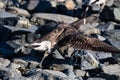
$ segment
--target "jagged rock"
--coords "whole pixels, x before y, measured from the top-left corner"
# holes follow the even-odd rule
[[[71,23],[79,19],[68,16],[58,14],[44,13],[36,13],[32,15],[35,17],[40,18],[48,20],[53,20],[54,21],[67,23]]]
[[[105,31],[103,34],[102,32],[102,36],[110,40],[119,41],[120,41],[120,35],[119,37],[120,31],[120,30],[109,30]]]
[[[16,15],[9,13],[5,11],[0,11],[0,25],[8,25],[15,26],[17,24],[18,18]]]
[[[94,78],[89,78],[86,80],[107,80],[102,78],[96,77],[92,77]]]
[[[14,7],[9,7],[8,6],[7,11],[20,16],[24,16],[29,17],[30,15],[30,13],[26,10],[20,8]]]
[[[115,20],[119,20],[120,22],[120,13],[119,15],[120,11],[120,8],[114,8],[113,11],[115,19]]]
[[[119,68],[120,70],[120,65],[118,64],[113,64],[115,65],[111,65],[102,67],[103,72],[107,74],[113,75],[113,74],[117,75],[116,74],[120,76],[120,72]]]
[[[104,73],[101,73],[100,76],[108,80],[119,80],[120,78],[120,72],[119,68],[120,70],[120,65],[118,64],[113,64],[115,65],[110,65],[102,67],[102,69]]]
[[[81,25],[79,29],[85,33],[89,35],[92,34],[100,34],[100,33],[99,29],[96,28],[90,24],[83,24],[85,25]]]
[[[0,58],[0,66],[7,66],[11,63],[10,62],[8,59]]]
[[[112,24],[114,23],[109,23],[111,22],[104,24],[97,25],[99,26],[95,27],[97,28],[101,31],[112,30],[116,27]]]
[[[33,79],[40,80],[45,80],[43,79],[52,80],[57,80],[55,79],[60,80],[74,80],[74,79],[67,76],[63,73],[58,71],[45,70],[37,69],[33,69],[33,70],[28,72],[26,75],[28,78],[28,79],[33,80]]]
[[[77,78],[78,77],[84,77],[86,74],[86,72],[78,69],[74,71],[74,72]]]
[[[12,78],[16,78],[16,79],[20,77],[22,77],[21,73],[19,73],[21,72],[14,68],[8,68],[1,66],[0,67],[0,79],[5,80],[10,79],[8,80],[12,80]],[[13,67],[14,67],[14,66],[13,65]],[[23,78],[24,78],[24,77],[23,76]]]
[[[114,3],[114,4],[116,7],[120,7],[120,0],[115,0]]]
[[[16,26],[23,27],[24,28],[28,28],[34,25],[31,25],[30,21],[26,18],[20,18],[17,23]]]
[[[86,50],[79,52],[79,51],[75,53],[76,57],[81,57],[81,61],[77,61],[77,63],[76,64],[81,67],[81,71],[82,70],[92,69],[100,67],[99,64],[100,64],[99,61],[100,59],[104,59],[109,57],[113,57],[112,56],[110,53],[102,52],[93,51],[87,50]],[[94,59],[91,57],[92,55],[94,58]]]

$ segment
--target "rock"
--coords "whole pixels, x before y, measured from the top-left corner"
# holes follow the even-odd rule
[[[118,64],[113,64],[115,65],[111,65],[102,67],[103,72],[110,75],[119,75],[120,77],[120,72],[119,68],[120,70],[120,65]]]
[[[44,70],[39,69],[35,69],[31,71],[26,74],[29,79],[32,80],[34,79],[39,80],[45,80],[43,79],[53,80],[57,79],[58,80],[72,80],[72,79],[68,77],[63,73],[58,71]],[[28,76],[28,74],[29,74],[29,75]]]
[[[113,6],[113,5],[116,0],[108,0],[106,6],[110,6],[108,7],[112,6]]]
[[[58,22],[71,23],[79,19],[75,18],[63,15],[57,14],[43,13],[36,13],[32,15],[35,17],[40,18],[48,20],[52,20]]]
[[[51,9],[51,5],[49,1],[45,0],[44,1],[40,0],[29,0],[31,1],[27,2],[26,6],[25,4],[27,10],[31,12],[49,12]]]
[[[74,71],[74,72],[77,78],[78,77],[84,77],[86,75],[86,71],[83,71],[78,69]]]
[[[100,33],[99,29],[96,28],[89,24],[83,24],[85,25],[81,25],[79,29],[85,33],[89,35],[92,34],[100,34]]]
[[[0,10],[2,10],[5,6],[4,2],[0,2]]]
[[[75,7],[75,2],[74,4],[73,0],[66,0],[65,3],[65,7],[69,10],[73,10]]]
[[[120,70],[120,65],[118,64],[113,64],[115,65],[111,65],[102,67],[102,69],[104,73],[101,73],[100,76],[108,80],[112,80],[110,79],[115,80],[119,80],[120,78],[120,72],[119,68]]]
[[[102,36],[108,39],[109,40],[120,41],[120,35],[119,37],[120,31],[120,30],[108,30],[104,32],[103,31]]]
[[[120,8],[120,0],[115,0],[114,3],[115,6]]]
[[[107,80],[102,78],[97,77],[94,77],[86,79],[87,80]]]
[[[102,59],[109,58],[107,57],[111,57],[113,56],[109,53],[103,52],[92,51],[88,50],[86,50],[79,52],[79,51],[75,53],[76,57],[77,59],[77,57],[81,57],[81,62],[80,60],[78,61],[77,61],[76,65],[80,66],[81,68],[81,70],[85,70],[92,69],[100,67],[100,65],[99,67],[100,63],[99,60]]]
[[[97,28],[101,31],[112,30],[116,27],[112,24],[114,23],[109,23],[111,22],[104,24],[97,25],[99,26],[95,27]]]
[[[115,20],[119,20],[120,22],[120,13],[119,15],[120,11],[120,8],[114,8],[113,11],[115,19]]]
[[[0,11],[0,25],[8,25],[15,26],[18,20],[18,17],[16,15],[9,13],[5,11]]]
[[[109,43],[117,48],[119,48],[120,50],[120,41],[110,40],[109,39]]]
[[[0,58],[0,66],[4,66],[5,67],[9,65],[10,63],[10,61],[8,59]]]
[[[18,80],[17,78],[21,77],[22,78],[22,76],[20,72],[19,70],[18,72],[18,70],[14,68],[15,65],[13,67],[13,68],[8,68],[1,66],[0,67],[0,79],[5,80],[10,79],[8,80],[13,80],[11,79],[15,78]],[[22,80],[26,80],[24,79]],[[14,79],[14,80],[15,80],[16,79]],[[24,77],[25,78],[24,76],[23,79]]]
[[[30,13],[26,10],[20,8],[14,7],[9,7],[8,6],[7,11],[17,15],[22,16],[29,17],[30,15]]]
[[[16,26],[23,27],[23,28],[27,28],[32,26],[30,22],[27,18],[20,18],[17,23]]]

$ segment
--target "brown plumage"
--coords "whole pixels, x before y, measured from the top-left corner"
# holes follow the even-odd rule
[[[40,66],[41,66],[43,61],[46,56],[48,56],[48,54],[55,50],[55,49],[63,47],[63,46],[72,47],[79,50],[84,49],[86,49],[96,51],[101,51],[115,53],[120,53],[120,50],[103,42],[95,38],[93,38],[85,34],[79,30],[78,30],[72,26],[68,24],[66,24],[62,23],[58,25],[58,27],[51,32],[46,35],[40,39],[35,41],[34,43],[29,45],[30,46],[34,47],[32,48],[36,50],[41,50],[45,51],[45,53],[43,59],[41,61]],[[56,46],[57,44],[57,48]]]

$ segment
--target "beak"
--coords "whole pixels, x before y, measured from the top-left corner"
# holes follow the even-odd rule
[[[37,43],[33,43],[31,44],[24,44],[24,47],[31,48],[39,47],[40,45]]]

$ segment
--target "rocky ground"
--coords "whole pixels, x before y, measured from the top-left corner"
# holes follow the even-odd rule
[[[86,10],[85,9],[86,3],[81,2],[85,0],[0,0],[0,80],[120,80],[120,54],[116,54],[86,50],[82,51],[74,51],[74,54],[70,57],[72,58],[65,58],[59,54],[57,50],[46,58],[43,64],[43,69],[39,68],[39,63],[42,58],[43,54],[43,52],[39,52],[29,48],[24,47],[25,42],[26,43],[31,43],[37,39],[43,36],[51,31],[56,27],[57,27],[56,22],[62,22],[70,24],[71,23],[83,18],[81,13]],[[107,43],[120,49],[120,0],[108,0],[107,4],[106,5],[100,14],[99,18],[98,16],[98,21],[94,21],[91,23],[87,23],[83,25],[80,26],[80,30],[81,30],[92,36],[97,38]],[[93,5],[87,13],[87,16],[91,16],[92,14],[96,14],[100,10],[99,6]],[[88,54],[92,54],[95,58],[96,60],[99,64],[99,66],[94,66],[96,65],[92,64],[92,60],[90,59]],[[52,25],[48,27],[46,31],[46,28],[52,21]],[[71,48],[68,52],[72,52]]]

